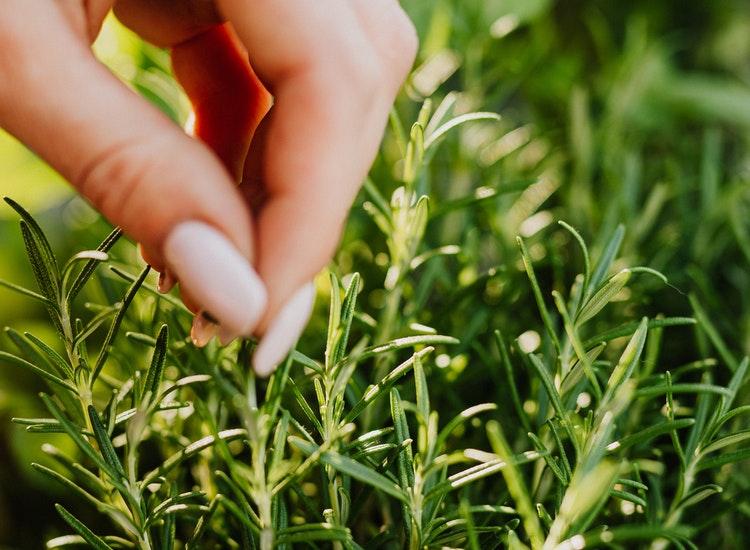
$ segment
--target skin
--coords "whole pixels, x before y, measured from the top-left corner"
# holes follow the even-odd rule
[[[172,228],[184,220],[200,220],[217,227],[252,263],[269,291],[269,306],[257,332],[261,333],[291,294],[323,268],[335,252],[348,209],[376,153],[394,97],[412,65],[417,46],[413,27],[396,0],[89,0],[1,0],[0,5],[0,125],[29,146],[57,170],[106,217],[140,243],[143,256],[156,270],[164,270],[163,243]],[[171,50],[174,73],[193,103],[195,140],[120,82],[92,56],[90,46],[110,8],[123,23],[149,41]],[[183,294],[187,306],[197,313],[202,307]]]

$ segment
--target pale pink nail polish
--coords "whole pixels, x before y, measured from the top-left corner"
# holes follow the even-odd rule
[[[311,282],[298,289],[289,299],[272,322],[260,341],[254,353],[253,360],[253,369],[257,375],[264,377],[270,375],[277,366],[289,352],[303,331],[308,321],[313,308],[315,297],[315,284]]]
[[[194,344],[198,347],[202,347],[208,344],[212,338],[219,333],[219,326],[204,313],[202,312],[194,317],[191,333],[191,338]]]
[[[229,344],[239,337],[239,335],[229,330],[225,327],[219,324],[218,331],[218,335],[219,341],[222,346],[225,346]]]
[[[159,275],[157,283],[157,289],[159,293],[163,294],[167,294],[173,289],[177,282],[175,278],[171,276],[166,267]]]
[[[225,236],[215,228],[203,222],[189,221],[175,227],[165,241],[164,253],[169,273],[180,282],[181,286],[203,310],[209,311],[218,324],[231,333],[243,336],[251,335],[265,311],[267,303],[267,295],[265,286],[249,262]]]

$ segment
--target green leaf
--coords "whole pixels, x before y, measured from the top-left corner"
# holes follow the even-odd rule
[[[484,186],[478,187],[469,195],[453,200],[442,202],[433,209],[430,213],[430,219],[434,220],[455,211],[462,210],[475,205],[496,199],[504,195],[524,191],[539,180],[521,180],[514,182],[504,182],[500,185],[496,186]]]
[[[568,458],[566,449],[563,443],[563,439],[558,426],[559,423],[554,421],[555,420],[549,417],[545,423],[548,427],[557,447],[560,457],[561,466],[565,474],[567,480],[566,485],[567,485],[572,477],[573,473],[571,462]]]
[[[724,489],[720,486],[715,484],[708,484],[694,489],[680,502],[677,508],[683,510],[697,504],[714,495],[722,493]]]
[[[492,526],[475,526],[468,517],[449,521],[436,528],[429,540],[429,547],[440,548],[456,548],[457,545],[468,550],[485,550],[488,546],[480,546],[478,534],[498,534],[506,531],[506,527],[502,525]]]
[[[9,353],[0,350],[0,358],[23,367],[46,380],[71,392],[77,392],[77,388],[69,381],[63,379],[29,362],[24,359]]]
[[[508,444],[499,422],[495,421],[489,421],[486,427],[489,439],[494,451],[507,464],[501,471],[507,485],[507,489],[514,501],[529,539],[533,548],[541,548],[544,541],[544,534],[534,506],[531,501],[532,496],[524,480],[513,459],[512,452]]]
[[[647,442],[661,435],[673,432],[677,430],[695,425],[695,420],[691,418],[688,419],[681,419],[662,423],[650,426],[633,434],[624,437],[607,445],[607,451],[613,452]]]
[[[416,357],[423,357],[435,350],[431,347],[427,347],[413,354],[412,357],[402,363],[385,376],[377,385],[373,385],[367,388],[359,402],[354,405],[344,420],[344,424],[352,422],[355,419],[374,401],[390,389],[403,376],[412,368]]]
[[[337,352],[337,342],[340,338],[339,333],[341,325],[341,293],[339,280],[332,271],[329,274],[331,293],[330,298],[329,313],[328,328],[326,346],[326,366],[330,369],[334,363],[334,359]]]
[[[338,364],[346,354],[351,326],[354,316],[355,308],[360,285],[360,277],[358,273],[352,274],[352,276],[346,291],[341,308],[340,325],[338,329],[339,333],[335,342],[334,355],[332,365]]]
[[[750,367],[750,357],[746,356],[738,366],[737,370],[734,373],[728,387],[736,396],[745,382],[745,378]],[[721,412],[724,414],[728,412],[735,399],[733,397],[731,400],[727,400],[723,405]]]
[[[207,436],[195,441],[169,457],[159,466],[144,476],[140,483],[143,488],[147,486],[161,476],[165,475],[178,465],[188,459],[200,452],[216,444],[217,440],[226,441],[232,441],[247,438],[247,432],[243,429],[228,429],[219,432],[218,438],[212,435]]]
[[[602,404],[608,404],[615,396],[620,387],[630,379],[635,368],[640,360],[646,340],[648,329],[647,319],[643,318],[638,328],[625,348],[607,383],[606,391],[602,400]]]
[[[340,419],[343,413],[344,396],[356,369],[362,352],[366,346],[367,340],[363,338],[352,350],[348,357],[344,357],[335,369],[334,373],[329,373],[326,383],[328,400],[327,407],[333,407],[334,414],[333,418]]]
[[[437,107],[433,109],[433,99],[429,97],[425,99],[421,110],[418,117],[418,122],[424,126],[426,135],[432,134],[442,125],[448,121],[455,111],[455,107],[459,98],[459,93],[452,91],[446,94]]]
[[[591,348],[589,348],[579,340],[578,344],[582,350],[589,350],[585,352],[586,361],[582,361],[579,359],[574,362],[573,365],[564,376],[559,391],[561,397],[566,398],[578,385],[587,371],[591,372],[593,364],[599,356],[606,348],[606,344],[602,343]]]
[[[707,407],[705,400],[699,400],[699,405],[692,429],[689,435],[689,443],[691,450],[690,455],[697,444],[698,438],[704,427]],[[674,396],[672,390],[672,375],[670,371],[666,371],[665,376],[666,383],[668,390],[666,394],[666,406],[667,418],[669,422],[675,422],[675,415]],[[672,431],[670,437],[682,470],[685,471],[687,467],[686,453],[682,443],[676,432]]]
[[[485,403],[469,407],[457,415],[447,424],[440,431],[434,443],[435,450],[439,452],[450,434],[460,426],[475,416],[482,413],[497,410],[498,406],[493,403]]]
[[[70,258],[63,267],[61,278],[62,282],[61,286],[64,293],[69,285],[69,279],[72,275],[72,272],[78,264],[82,263],[87,264],[91,262],[96,265],[109,260],[109,255],[105,252],[98,250],[84,250],[75,254]],[[66,293],[66,303],[69,304],[72,302],[68,293]],[[91,271],[93,274],[93,269]]]
[[[647,501],[639,496],[629,492],[616,489],[612,489],[609,494],[612,497],[635,504],[637,506],[641,506],[645,509],[648,505]]]
[[[576,467],[570,484],[565,492],[557,515],[549,532],[545,545],[551,548],[555,548],[571,533],[579,533],[586,530],[590,522],[598,513],[606,502],[621,470],[621,464],[607,460],[602,460],[589,468]]]
[[[166,510],[160,527],[161,535],[161,548],[168,549],[174,548],[176,536],[176,512],[178,511],[183,512],[189,510],[200,512],[204,511],[207,507],[193,504],[176,504]]]
[[[576,535],[577,542],[570,539],[562,543],[558,548],[574,547],[593,548],[611,547],[628,548],[641,547],[625,544],[640,541],[648,544],[660,538],[673,541],[682,539],[689,540],[693,533],[693,529],[685,525],[673,527],[668,527],[657,525],[653,526],[642,523],[636,525],[616,526],[601,530],[596,530],[582,536]]]
[[[80,355],[84,355],[86,347],[85,340],[91,336],[108,318],[116,314],[120,308],[121,304],[115,304],[108,307],[104,307],[99,310],[93,318],[91,318],[84,327],[81,320],[77,319],[78,322],[76,326],[75,336],[73,340],[72,348],[77,349]]]
[[[42,394],[41,398],[52,414],[58,420],[75,444],[101,469],[108,475],[112,484],[123,494],[128,493],[121,482],[122,476],[114,469],[109,464],[96,450],[83,435],[81,427],[74,424],[66,418],[64,414],[49,396]]]
[[[531,432],[528,435],[532,442],[532,443],[539,454],[543,459],[549,468],[563,487],[567,486],[569,482],[569,477],[563,470],[538,436]]]
[[[69,456],[56,447],[50,444],[45,444],[41,447],[45,454],[61,465],[73,474],[73,478],[80,484],[82,488],[84,487],[93,495],[98,495],[98,499],[105,500],[111,495],[112,487],[107,481],[106,476],[102,476],[100,472],[94,473],[82,465],[80,461],[80,456],[76,455],[76,458]]]
[[[631,269],[623,269],[612,277],[604,284],[588,299],[583,304],[576,314],[574,320],[576,326],[580,326],[595,316],[626,286],[630,279],[632,274]]]
[[[289,469],[284,467],[284,452],[286,448],[286,438],[289,432],[290,418],[290,412],[284,409],[281,418],[276,427],[273,445],[268,464],[268,472],[267,477],[269,484],[273,485],[285,476]]]
[[[414,463],[411,446],[411,440],[408,424],[403,406],[398,390],[394,388],[390,392],[391,402],[391,416],[394,424],[396,443],[403,445],[401,452],[397,455],[397,470],[400,487],[406,493],[413,489],[415,482]],[[413,520],[411,510],[407,502],[402,502],[402,509],[404,516],[404,525],[406,540],[411,539]]]
[[[408,502],[408,496],[398,485],[385,476],[362,464],[332,451],[323,451],[319,456],[319,461],[333,468],[342,474],[348,475],[402,502]],[[308,456],[319,451],[318,446],[305,440],[293,436],[288,439],[292,445]]]
[[[66,300],[68,304],[72,303],[93,274],[96,268],[107,257],[99,255],[92,255],[85,261],[78,274],[67,290]],[[123,234],[121,229],[115,228],[97,248],[96,251],[105,254],[110,250]]]
[[[729,397],[731,394],[730,390],[721,386],[703,383],[680,383],[669,386],[665,385],[656,385],[643,387],[636,390],[635,396],[641,398],[649,398],[665,394],[669,391],[676,393],[716,394]]]
[[[717,351],[722,360],[728,365],[732,372],[736,371],[739,366],[739,363],[720,334],[719,330],[712,322],[710,316],[706,311],[695,295],[691,294],[688,297],[699,327],[706,335]]]
[[[54,304],[59,304],[59,295],[60,289],[56,261],[53,256],[47,257],[44,251],[46,250],[35,237],[25,222],[21,220],[21,229],[22,235],[32,269],[33,274],[42,293]]]
[[[222,494],[217,496],[223,506],[237,517],[243,525],[253,531],[256,535],[260,535],[260,519],[248,501],[245,490],[247,489],[246,484],[239,476],[230,477],[224,470],[218,470],[215,475],[223,487],[228,488],[230,493],[224,489]],[[240,487],[239,482],[242,482],[243,487]]]
[[[48,354],[40,352],[39,349],[30,343],[29,332],[23,335],[12,328],[6,326],[5,332],[13,343],[25,357],[29,362],[61,378],[65,375],[69,369],[67,362],[65,369],[61,369],[59,365],[52,361]],[[72,376],[67,376],[67,379],[72,379]]]
[[[456,489],[484,478],[501,472],[507,465],[505,461],[500,458],[484,462],[453,474],[433,487],[425,494],[424,499],[427,502],[437,497],[445,495],[448,491]],[[518,465],[538,460],[540,457],[538,453],[534,452],[528,452],[521,455],[516,455],[513,459],[514,464]]]
[[[399,148],[400,153],[402,157],[406,155],[407,140],[406,131],[394,105],[389,114],[389,123]]]
[[[38,423],[34,423],[27,426],[26,431],[29,433],[43,434],[60,433],[65,433],[64,429],[59,422],[53,421],[49,423],[45,422]]]
[[[549,311],[546,305],[533,267],[533,263],[530,255],[522,239],[517,236],[517,243],[520,248],[524,264],[540,314],[548,335],[553,343],[555,349],[559,354],[562,348]]]
[[[275,545],[290,544],[303,544],[307,547],[311,541],[336,541],[343,542],[351,540],[352,536],[348,528],[327,523],[320,523],[318,524],[309,524],[281,529],[276,534]]]
[[[45,296],[28,289],[5,280],[0,279],[0,285],[20,294],[24,295],[42,303],[48,308],[53,307],[54,303]]]
[[[528,416],[523,407],[518,386],[518,380],[513,367],[505,340],[499,330],[495,330],[495,339],[500,353],[501,361],[506,378],[508,391],[518,419],[525,432],[531,432],[532,430]]]
[[[393,228],[393,221],[391,216],[390,209],[388,209],[388,213],[384,214],[377,205],[368,201],[363,203],[363,209],[371,218],[384,236],[388,237],[392,234]]]
[[[82,497],[88,502],[97,508],[103,509],[104,503],[95,497],[78,484],[52,469],[46,466],[36,463],[32,463],[31,466],[37,471],[60,484],[68,490]]]
[[[40,262],[49,273],[51,282],[59,280],[59,272],[55,256],[51,246],[44,232],[31,214],[16,202],[7,197],[4,197],[5,202],[11,206],[21,217],[23,226],[27,227],[28,236],[34,244],[38,256],[36,260]],[[35,260],[30,257],[33,263]]]
[[[48,313],[59,335],[66,337],[66,331],[61,322],[62,314],[60,309],[59,284],[56,271],[57,267],[46,262],[45,258],[41,251],[38,243],[31,234],[27,225],[21,220],[21,228],[22,234],[34,277],[42,293],[48,300]]]
[[[632,335],[637,330],[640,325],[640,321],[638,322],[628,323],[621,326],[602,333],[588,340],[584,345],[587,349],[596,343],[601,343],[608,342],[615,339]],[[666,327],[696,325],[695,319],[687,317],[666,317],[664,318],[649,319],[648,326],[649,331],[655,329]]]
[[[600,259],[591,277],[589,291],[589,293],[600,286],[604,280],[609,270],[617,255],[623,240],[625,232],[625,226],[619,225],[612,236],[607,243]],[[584,295],[584,300],[588,299],[588,295]]]
[[[403,181],[410,187],[413,185],[417,178],[424,156],[425,147],[423,126],[419,123],[412,124],[410,135],[410,139],[407,145],[406,154],[404,160],[404,164]]]
[[[89,383],[93,384],[98,377],[110,352],[110,348],[117,333],[130,303],[131,303],[150,270],[150,266],[146,266],[141,272],[139,276],[131,285],[127,291],[115,316],[111,324],[102,346]]]
[[[552,291],[552,295],[563,322],[564,328],[572,345],[584,374],[586,375],[593,393],[597,401],[601,399],[602,394],[599,382],[593,370],[593,366],[589,362],[589,355],[583,345],[578,333],[577,329],[569,315],[565,302],[561,294],[556,291]]]
[[[425,425],[428,421],[430,414],[430,405],[429,394],[427,386],[427,381],[422,363],[420,357],[416,355],[414,363],[413,370],[415,381],[416,401],[418,417],[417,419],[420,426]]]
[[[469,505],[467,501],[465,505],[460,507],[458,511],[448,513],[432,520],[423,529],[423,538],[426,543],[433,542],[432,535],[433,531],[439,533],[445,528],[449,528],[454,525],[456,520],[464,519],[464,516],[470,514],[474,516],[481,514],[485,514],[488,516],[514,516],[518,513],[515,509],[508,506],[496,505]],[[492,529],[505,530],[507,525],[499,525],[500,519],[493,522],[498,525]]]
[[[296,401],[307,419],[309,420],[320,435],[324,437],[324,429],[320,421],[311,407],[293,380],[291,380],[290,385]]]
[[[174,514],[180,507],[191,506],[191,510],[198,510],[202,513],[207,512],[208,508],[204,503],[206,494],[200,490],[194,490],[179,494],[176,491],[176,485],[172,485],[170,491],[170,496],[154,507],[148,519],[147,526],[155,524],[168,515]],[[199,501],[193,504],[195,500]]]
[[[744,430],[729,435],[716,440],[699,450],[699,454],[703,456],[729,446],[744,442],[750,439],[750,429]]]
[[[58,372],[65,375],[71,382],[74,378],[74,368],[58,353],[44,342],[29,332],[24,333],[25,337],[39,348],[49,360],[49,363],[54,366]]]
[[[448,245],[437,248],[431,249],[414,257],[410,263],[410,269],[415,270],[433,258],[451,256],[458,256],[461,252],[461,247],[454,245]]]
[[[714,431],[719,429],[730,420],[736,416],[741,414],[750,413],[750,405],[743,405],[731,410],[717,419],[714,424]],[[713,436],[715,433],[715,431],[709,434],[709,435]]]
[[[566,409],[556,388],[553,379],[545,366],[537,356],[532,354],[527,354],[523,356],[526,357],[537,373],[542,383],[551,402],[570,441],[577,449],[578,443]]]
[[[347,454],[353,450],[359,448],[366,447],[377,441],[387,438],[395,431],[393,427],[386,427],[379,429],[373,430],[362,435],[350,442],[345,443],[342,447],[342,450]]]
[[[501,118],[499,114],[490,112],[475,112],[457,116],[443,124],[428,135],[424,136],[424,142],[423,146],[426,151],[442,137],[450,131],[458,126],[469,122],[481,120],[488,120],[499,121]]]
[[[446,345],[455,345],[461,342],[454,337],[428,334],[429,335],[417,335],[404,337],[389,341],[388,343],[374,346],[366,347],[358,357],[358,361],[362,361],[381,354],[413,347],[423,346]]]
[[[154,350],[151,363],[143,387],[145,393],[150,392],[152,396],[152,400],[157,396],[162,379],[167,356],[169,332],[166,324],[161,326],[154,345]]]
[[[217,495],[211,502],[206,512],[200,517],[190,538],[185,545],[185,550],[199,550],[201,546],[201,540],[206,531],[211,524],[211,520],[216,512],[221,501],[220,499],[220,495]]]
[[[125,479],[126,475],[122,465],[113,446],[107,431],[93,406],[89,405],[88,412],[93,431],[103,457],[112,471],[119,475],[121,479]]]
[[[508,550],[529,550],[529,547],[524,544],[517,535],[514,530],[508,530],[508,541],[507,546]]]
[[[591,277],[591,265],[589,251],[587,246],[584,240],[578,231],[574,229],[571,225],[563,221],[557,222],[568,231],[573,236],[582,252],[584,267],[582,288],[585,295],[588,288],[589,281]]]
[[[177,391],[181,388],[187,387],[194,384],[206,383],[212,381],[213,379],[212,375],[202,374],[195,374],[197,375],[186,376],[178,380],[164,389],[158,397],[157,401],[163,401],[171,394]]]
[[[60,515],[71,528],[79,535],[95,550],[112,550],[112,547],[108,545],[105,541],[96,535],[78,519],[69,512],[60,504],[56,504],[55,507]]]

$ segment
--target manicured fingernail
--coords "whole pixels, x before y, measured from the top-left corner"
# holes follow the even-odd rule
[[[311,314],[315,298],[315,287],[313,283],[308,283],[296,291],[282,308],[261,339],[254,353],[253,360],[253,369],[257,375],[265,377],[271,373],[289,352],[303,331]]]
[[[218,328],[218,335],[219,341],[222,346],[226,346],[239,337],[239,335],[230,330],[225,327],[220,325]]]
[[[204,310],[209,311],[216,322],[227,330],[239,335],[250,336],[267,308],[267,294],[264,285],[248,261],[224,235],[215,228],[202,222],[188,221],[175,227],[165,241],[164,252],[169,271],[189,294]]]
[[[174,287],[177,281],[168,271],[166,267],[159,275],[157,283],[157,288],[158,292],[162,294],[166,294],[170,292]]]
[[[204,347],[219,331],[219,327],[211,318],[208,314],[202,312],[194,317],[191,333],[191,338],[194,344],[198,347]]]

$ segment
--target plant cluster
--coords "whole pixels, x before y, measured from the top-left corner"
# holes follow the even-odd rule
[[[438,0],[404,3],[424,39],[419,63],[393,112],[383,147],[350,218],[339,254],[317,282],[319,304],[297,348],[268,380],[256,378],[249,366],[254,340],[195,348],[189,338],[190,315],[176,297],[155,292],[150,274],[115,229],[96,250],[78,252],[62,263],[56,231],[11,200],[7,201],[21,221],[21,237],[35,284],[0,283],[47,314],[45,323],[5,329],[0,365],[7,385],[29,373],[45,384],[38,413],[14,420],[45,450],[33,467],[58,508],[55,522],[34,502],[36,527],[50,548],[421,548],[524,549],[742,547],[747,539],[750,438],[747,376],[748,276],[747,126],[742,48],[727,46],[750,22],[731,0],[711,4],[635,2],[626,9],[597,2]],[[140,66],[123,70],[143,92],[159,76],[149,94],[158,100],[167,80],[163,55],[143,47]],[[695,47],[679,49],[682,28],[699,33]],[[162,106],[178,117],[178,102],[170,94]]]
[[[287,548],[300,545],[346,548],[561,548],[618,547],[635,541],[651,543],[652,548],[689,546],[698,526],[682,522],[685,512],[722,491],[721,469],[750,456],[750,431],[732,428],[749,409],[735,403],[747,371],[747,360],[735,365],[728,385],[713,384],[705,364],[691,364],[670,372],[659,369],[663,332],[695,321],[685,317],[648,317],[602,329],[593,321],[628,289],[634,277],[664,277],[645,267],[615,267],[625,231],[619,227],[593,263],[583,238],[570,225],[560,222],[580,249],[583,267],[568,292],[546,292],[535,273],[534,258],[523,238],[518,238],[519,251],[544,331],[507,340],[501,327],[495,331],[497,358],[485,365],[505,380],[503,392],[512,405],[500,411],[496,402],[475,403],[448,419],[431,404],[430,373],[461,342],[415,322],[429,294],[429,279],[416,275],[425,265],[455,253],[455,246],[424,249],[424,236],[429,217],[428,197],[418,193],[421,172],[443,136],[461,125],[496,117],[485,112],[454,116],[451,97],[433,111],[428,100],[407,135],[394,113],[394,128],[403,152],[402,184],[388,202],[370,182],[366,209],[382,232],[388,257],[379,319],[361,312],[356,305],[364,283],[356,272],[342,281],[330,272],[330,305],[324,354],[315,358],[296,350],[268,381],[257,379],[248,364],[255,343],[249,340],[227,347],[194,348],[186,342],[186,313],[173,298],[157,298],[147,283],[148,266],[137,275],[111,265],[112,273],[129,284],[121,301],[87,308],[88,316],[77,314],[76,300],[120,237],[116,229],[96,250],[80,252],[60,267],[43,230],[23,207],[6,199],[21,217],[21,231],[39,292],[2,283],[45,305],[64,350],[31,334],[5,330],[19,353],[2,352],[1,358],[41,375],[51,390],[41,397],[51,417],[15,420],[36,434],[64,433],[75,446],[70,452],[45,444],[52,466],[34,464],[35,469],[71,491],[110,522],[87,523],[60,504],[56,508],[73,533],[49,540],[50,549],[83,543],[95,548]],[[466,447],[457,435],[470,428],[484,432],[484,448]],[[668,467],[676,468],[677,487],[661,484]],[[137,313],[132,306],[140,294],[148,294],[150,306]],[[664,456],[656,462],[649,452],[657,441]],[[150,357],[129,352],[128,347],[150,348]],[[151,330],[121,332],[124,322]],[[99,331],[104,339],[89,345]],[[473,203],[462,199],[454,208]]]

